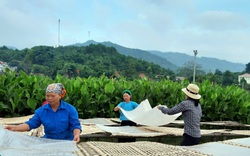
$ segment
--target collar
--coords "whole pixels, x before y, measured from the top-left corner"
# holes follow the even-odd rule
[[[60,104],[58,108],[59,109],[66,109],[65,102],[61,100],[60,99]],[[48,109],[52,110],[51,105],[49,103],[43,106],[45,108],[43,109]]]

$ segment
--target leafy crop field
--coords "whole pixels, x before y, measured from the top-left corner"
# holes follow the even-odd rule
[[[80,77],[69,79],[58,74],[54,80],[46,76],[32,75],[28,75],[22,71],[18,73],[16,72],[8,71],[1,75],[0,76],[0,117],[12,117],[28,115],[34,113],[35,109],[41,106],[45,98],[45,90],[48,84],[56,82],[60,82],[66,87],[67,93],[64,100],[70,103],[76,107],[79,113],[79,117],[83,119],[97,117],[103,117],[107,118],[118,117],[119,114],[114,112],[113,109],[122,99],[122,91],[125,89],[130,89],[133,94],[133,100],[139,103],[144,99],[148,99],[153,107],[159,104],[167,105],[169,108],[177,104],[185,98],[184,94],[182,93],[181,89],[187,86],[189,82],[185,81],[181,83],[175,82],[168,80],[155,81],[146,79],[135,79],[132,81],[127,80],[124,78],[119,78],[111,79],[105,76],[97,77],[80,78]],[[235,121],[246,124],[250,124],[250,93],[234,85],[225,87],[215,84],[213,84],[208,81],[204,81],[198,85],[200,88],[200,93],[202,97],[200,101],[203,111],[202,121]]]

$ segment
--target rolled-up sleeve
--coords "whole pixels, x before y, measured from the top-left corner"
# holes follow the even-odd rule
[[[69,115],[70,119],[69,117],[70,127],[70,131],[74,132],[72,131],[75,129],[80,129],[78,130],[82,131],[81,125],[79,120],[78,113],[75,107],[72,107],[71,110],[70,117]]]

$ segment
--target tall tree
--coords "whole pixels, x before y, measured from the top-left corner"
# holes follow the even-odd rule
[[[250,73],[250,61],[247,65],[246,63],[246,67],[245,71],[246,73]]]
[[[188,61],[190,62],[187,62],[181,67],[177,70],[177,74],[176,75],[185,77],[190,78],[192,78],[193,77],[194,67],[193,61]],[[200,64],[196,64],[196,75],[201,75],[205,74],[205,71],[203,70],[201,65]]]
[[[222,76],[224,74],[218,69],[216,69],[214,74],[218,76]]]
[[[233,73],[228,70],[223,73],[222,83],[223,85],[227,85],[238,84],[238,82],[237,75]]]

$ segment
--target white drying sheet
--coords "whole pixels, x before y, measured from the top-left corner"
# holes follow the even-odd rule
[[[134,126],[108,126],[97,124],[97,128],[98,127],[103,130],[112,134],[112,136],[126,136],[143,137],[147,137],[162,136],[166,134],[162,133],[156,132],[151,132],[143,131]]]
[[[32,155],[39,156],[76,156],[77,149],[76,142],[73,141],[63,140],[48,139],[36,137],[25,135],[19,132],[14,132],[4,129],[0,124],[0,156],[10,156],[14,155],[23,156],[34,156]]]
[[[166,125],[172,122],[178,118],[181,114],[182,113],[180,113],[173,115],[164,114],[156,107],[152,108],[148,100],[147,99],[143,101],[142,101],[137,108],[131,111],[126,111],[123,109],[121,109],[122,113],[130,120],[140,125],[153,126],[157,126]]]

